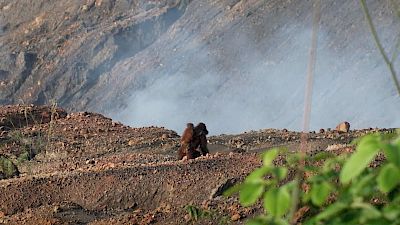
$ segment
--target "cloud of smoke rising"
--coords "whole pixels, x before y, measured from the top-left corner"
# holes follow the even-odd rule
[[[266,128],[284,128],[300,130],[303,113],[305,79],[311,31],[301,25],[282,26],[282,28],[255,45],[253,39],[245,34],[241,34],[231,41],[220,43],[225,52],[220,55],[210,55],[211,47],[197,50],[195,68],[166,74],[145,85],[143,89],[134,92],[127,108],[117,118],[126,123],[136,126],[162,126],[181,132],[187,122],[205,122],[212,134],[235,133]],[[400,101],[395,91],[394,86],[379,54],[375,51],[372,39],[336,41],[336,45],[343,44],[339,52],[332,48],[332,41],[328,31],[322,28],[319,34],[319,44],[313,96],[312,111],[310,129],[334,127],[341,121],[350,121],[352,128],[383,127],[400,127],[400,118],[396,116],[400,107]],[[224,70],[215,62],[226,62]],[[365,45],[370,47],[357,47]],[[393,39],[386,42],[391,43]]]

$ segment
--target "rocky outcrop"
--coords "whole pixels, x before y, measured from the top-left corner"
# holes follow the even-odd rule
[[[337,125],[335,129],[335,130],[339,132],[343,132],[345,133],[349,132],[350,128],[350,123],[346,121],[344,122],[343,122]]]

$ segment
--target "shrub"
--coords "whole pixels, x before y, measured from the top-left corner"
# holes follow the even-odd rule
[[[19,175],[19,172],[17,168],[12,161],[4,156],[0,155],[0,173],[3,177],[4,178],[11,178]]]
[[[313,156],[303,156],[299,153],[288,153],[281,149],[272,149],[262,154],[263,166],[255,170],[247,176],[243,183],[237,185],[225,192],[228,196],[238,192],[240,201],[243,206],[251,206],[262,198],[265,214],[248,221],[250,225],[267,224],[291,224],[299,222],[295,215],[299,208],[307,207],[308,215],[302,219],[302,224],[400,224],[400,137],[380,134],[373,134],[361,138],[355,142],[357,146],[355,152],[351,155],[346,153],[338,155],[322,152]],[[276,166],[273,162],[279,155],[285,155],[287,166]],[[376,158],[378,154],[386,157],[378,166],[371,167],[371,162]],[[288,179],[288,170],[297,175]],[[268,175],[270,179],[264,179]]]

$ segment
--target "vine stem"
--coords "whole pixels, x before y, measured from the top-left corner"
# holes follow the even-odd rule
[[[300,200],[300,190],[302,181],[304,174],[305,159],[306,155],[306,151],[308,140],[308,135],[310,122],[312,99],[313,83],[315,70],[317,51],[318,37],[319,27],[321,15],[321,0],[315,0],[313,6],[313,21],[311,42],[311,46],[309,52],[309,58],[307,70],[307,77],[305,89],[304,111],[302,128],[300,151],[300,161],[296,171],[294,182],[295,182],[295,186],[292,193],[292,201],[291,208],[289,212],[288,217],[293,225],[297,222],[294,219]]]
[[[396,72],[393,65],[393,61],[391,62],[384,49],[379,38],[376,30],[374,25],[373,24],[371,16],[367,7],[366,2],[365,0],[360,0],[360,1],[366,20],[369,27],[375,43],[379,51],[390,71],[392,79],[395,84],[397,91],[400,97],[400,84],[397,78]]]

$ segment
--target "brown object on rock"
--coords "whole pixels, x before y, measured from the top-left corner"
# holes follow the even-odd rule
[[[184,158],[184,156],[188,156],[188,158],[190,158],[188,155],[189,152],[193,150],[192,149],[191,143],[193,139],[194,131],[194,127],[193,123],[187,123],[187,126],[182,135],[180,142],[180,146],[178,152],[178,159],[180,160]]]
[[[192,123],[188,123],[186,128],[183,133],[181,139],[180,147],[178,151],[178,159],[180,160],[184,158],[184,156],[187,156],[187,159],[194,159],[201,156],[201,155],[206,156],[209,152],[207,146],[207,140],[206,136],[208,133],[208,131],[205,124],[203,123],[199,123],[195,128]]]
[[[343,122],[336,126],[335,130],[339,132],[343,132],[345,133],[349,132],[350,128],[350,124],[346,121]]]
[[[192,152],[196,154],[196,155],[201,152],[202,155],[204,156],[208,154],[209,152],[209,151],[207,147],[207,140],[206,135],[209,133],[207,129],[205,124],[201,122],[194,128],[194,133],[193,140],[192,145],[193,143],[193,149],[198,152]],[[199,148],[200,152],[196,150]],[[199,154],[197,157],[200,156]]]
[[[325,133],[325,130],[324,129],[320,129],[319,132],[320,133]]]
[[[237,221],[241,219],[241,218],[240,214],[237,213],[233,215],[232,214],[231,219],[233,221]]]

